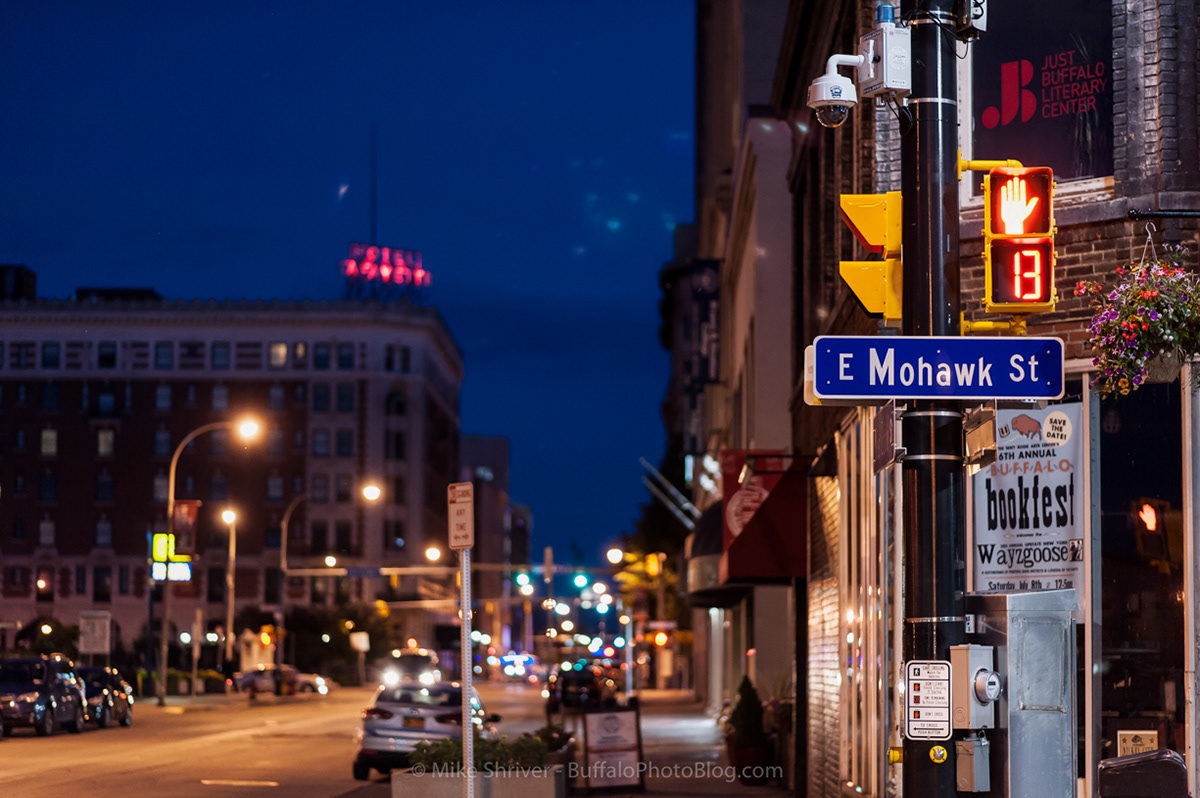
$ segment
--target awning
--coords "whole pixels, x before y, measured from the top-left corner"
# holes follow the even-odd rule
[[[735,585],[726,586],[722,584],[719,574],[722,555],[723,515],[723,503],[718,501],[703,512],[689,541],[686,574],[687,601],[692,607],[706,608],[717,607],[722,608],[733,607],[740,603],[748,591],[747,587]]]
[[[793,461],[742,530],[732,541],[721,558],[719,578],[722,585],[784,583],[807,576],[808,531],[807,526],[807,498],[808,486],[807,465]]]

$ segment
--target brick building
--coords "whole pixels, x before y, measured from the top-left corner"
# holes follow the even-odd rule
[[[442,598],[449,588],[444,578],[403,576],[393,580],[347,577],[280,576],[280,524],[287,505],[303,494],[289,523],[288,568],[320,568],[331,554],[341,567],[424,565],[426,545],[445,545],[445,486],[457,476],[462,354],[436,310],[411,304],[349,301],[324,303],[166,301],[152,291],[81,289],[73,301],[11,299],[0,306],[0,536],[0,620],[10,627],[46,615],[74,625],[81,610],[111,610],[115,645],[129,646],[143,636],[147,617],[147,533],[165,529],[168,467],[179,441],[200,426],[253,414],[263,430],[258,442],[244,443],[224,428],[201,434],[180,453],[175,498],[200,500],[192,581],[173,587],[171,619],[176,630],[188,629],[198,608],[209,629],[224,621],[228,526],[220,518],[227,506],[237,510],[236,607],[277,608],[282,594],[288,607]],[[400,633],[432,646],[437,626],[455,624],[453,611],[401,610],[390,615]],[[358,497],[363,483],[380,484],[384,494],[374,505]]]

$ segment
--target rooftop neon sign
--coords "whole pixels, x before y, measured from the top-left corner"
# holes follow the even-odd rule
[[[377,283],[397,285],[409,285],[419,287],[430,285],[430,274],[423,268],[421,252],[353,243],[349,247],[349,256],[341,262],[342,274],[349,279]]]

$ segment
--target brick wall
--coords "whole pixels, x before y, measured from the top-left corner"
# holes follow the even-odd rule
[[[837,798],[840,794],[840,735],[839,591],[836,577],[838,557],[838,483],[835,477],[816,477],[810,491],[810,566],[808,608],[808,737],[809,743],[807,798]]]

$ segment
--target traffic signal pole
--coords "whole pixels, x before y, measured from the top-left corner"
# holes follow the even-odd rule
[[[959,336],[959,264],[958,115],[953,0],[905,0],[901,10],[911,26],[913,88],[908,103],[909,122],[902,134],[903,259],[903,298],[902,331],[905,336]],[[950,647],[965,642],[963,603],[964,579],[964,508],[965,488],[961,407],[953,401],[912,401],[902,417],[903,446],[908,450],[902,463],[904,517],[905,587],[904,660],[950,660]],[[904,740],[904,795],[934,798],[957,796],[953,741]]]

